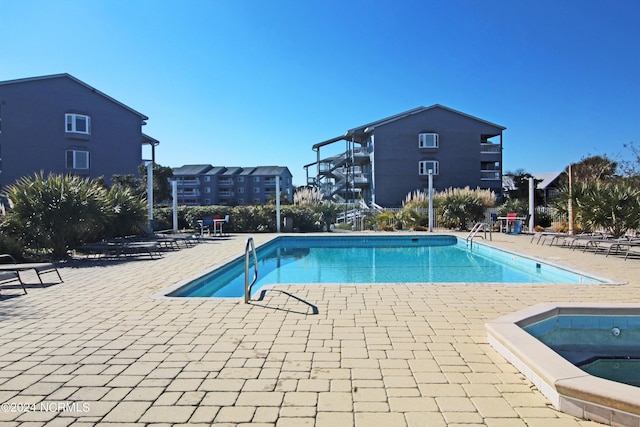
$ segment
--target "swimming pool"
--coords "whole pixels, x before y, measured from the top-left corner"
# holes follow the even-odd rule
[[[254,288],[254,295],[265,285],[321,283],[326,284],[439,283],[579,283],[585,284],[604,283],[601,280],[532,259],[476,243],[471,247],[454,236],[343,236],[280,236],[257,248],[259,275]],[[186,283],[182,284],[165,295],[171,297],[242,297],[244,293],[244,255],[225,265]]]

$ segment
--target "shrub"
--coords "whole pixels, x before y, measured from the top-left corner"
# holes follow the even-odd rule
[[[481,221],[484,217],[484,210],[495,205],[496,196],[492,191],[479,189],[471,190],[468,186],[462,189],[456,188],[450,188],[442,192],[439,192],[434,195],[434,204],[438,209],[439,223],[445,227],[452,228],[466,229],[468,223]]]
[[[51,250],[53,256],[58,258],[66,256],[67,250],[83,240],[100,234],[103,228],[104,209],[103,198],[106,190],[95,182],[85,178],[74,176],[50,175],[45,178],[41,172],[32,177],[23,177],[7,188],[7,196],[11,202],[12,208],[7,214],[5,220],[6,230],[29,249],[35,251]]]
[[[627,230],[640,228],[640,190],[635,186],[625,182],[607,182],[597,181],[590,183],[582,183],[578,187],[576,202],[578,210],[578,216],[581,223],[592,229],[603,228],[616,237],[624,235]]]
[[[372,219],[377,229],[382,230],[389,231],[386,229],[390,228],[393,231],[393,225],[395,221],[396,217],[394,213],[388,211],[384,211],[378,214]]]
[[[147,205],[146,200],[142,199],[128,188],[113,186],[104,193],[102,200],[105,214],[103,218],[105,232],[104,236],[109,237],[124,236],[138,232],[138,226],[147,222]]]

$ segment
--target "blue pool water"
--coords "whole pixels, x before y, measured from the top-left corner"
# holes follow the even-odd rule
[[[366,236],[339,236],[303,237],[281,236],[257,248],[259,271],[259,279],[254,286],[254,295],[262,286],[271,284],[332,283],[350,284],[359,283],[591,283],[602,283],[597,280],[530,259],[475,243],[472,248],[468,248],[465,241],[452,236]],[[167,295],[173,297],[242,297],[244,293],[244,255],[222,267],[183,286]]]
[[[635,386],[640,386],[640,348],[638,344],[640,340],[640,316],[636,315],[557,315],[531,325],[524,327],[525,331],[534,336],[563,357],[589,374],[599,377]]]

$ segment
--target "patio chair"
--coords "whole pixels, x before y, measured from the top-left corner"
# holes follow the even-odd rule
[[[14,257],[8,254],[0,254],[0,259],[7,259],[11,261],[11,263],[0,264],[0,272],[15,272],[24,288],[24,283],[20,275],[20,272],[31,270],[35,273],[39,280],[42,287],[44,287],[44,283],[41,276],[44,274],[56,272],[59,280],[58,284],[63,282],[63,281],[57,267],[52,263],[17,263]]]
[[[3,285],[16,281],[18,281],[24,292],[24,294],[28,294],[26,288],[24,284],[21,280],[17,272],[9,271],[3,271],[5,272],[0,272],[0,291],[1,291],[2,284]],[[1,292],[0,293],[0,298],[2,297]]]

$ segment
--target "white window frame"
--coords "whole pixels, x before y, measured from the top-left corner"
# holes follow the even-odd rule
[[[261,181],[260,177],[258,176],[257,176],[253,178],[253,182],[256,182],[257,183]]]
[[[425,148],[432,149],[439,148],[439,135],[436,133],[420,133],[418,138],[419,148]]]
[[[254,192],[253,190],[254,194],[262,193],[261,192],[261,188],[259,187],[254,187]]]
[[[439,161],[435,160],[422,160],[424,161],[419,161],[419,175],[427,175],[429,174],[429,170],[432,170],[434,176],[435,175],[439,175]]]
[[[211,188],[209,187],[205,187],[205,193],[211,193]]]
[[[83,150],[66,150],[65,155],[65,163],[67,169],[86,170],[90,169],[90,155],[89,151]],[[86,167],[79,166],[80,160],[80,155],[83,155],[86,165]],[[68,161],[71,160],[71,165]],[[69,158],[70,154],[72,159]]]
[[[240,187],[237,189],[238,193],[243,194],[244,192],[244,187]]]
[[[66,113],[65,116],[65,131],[68,133],[76,133],[90,135],[91,133],[91,120],[90,116],[80,114],[70,113]],[[78,121],[81,119],[83,119],[85,123],[85,130],[79,130]]]

